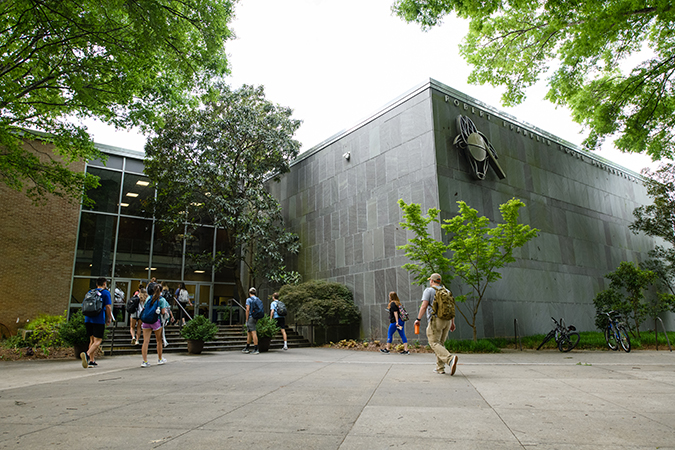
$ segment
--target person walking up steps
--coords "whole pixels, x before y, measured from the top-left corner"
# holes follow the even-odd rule
[[[285,315],[279,315],[282,303],[279,299],[279,295],[276,291],[272,296],[273,301],[270,306],[270,318],[275,320],[281,331],[284,342],[283,350],[288,350],[287,342],[287,338],[285,320]]]
[[[396,292],[393,291],[389,293],[389,301],[388,308],[390,316],[390,325],[388,331],[388,336],[386,348],[380,349],[381,352],[386,354],[390,353],[394,333],[398,331],[404,346],[404,350],[399,353],[405,355],[409,355],[407,340],[404,329],[405,323],[401,315],[401,303]]]
[[[422,304],[418,313],[415,323],[418,323],[426,312],[428,323],[426,331],[429,344],[436,355],[437,361],[435,372],[439,374],[445,374],[445,365],[450,366],[450,375],[454,375],[458,359],[456,355],[451,355],[445,347],[444,343],[447,338],[448,332],[452,332],[456,329],[455,322],[455,302],[450,291],[443,286],[440,274],[434,273],[429,277],[430,287],[425,289],[422,298]]]

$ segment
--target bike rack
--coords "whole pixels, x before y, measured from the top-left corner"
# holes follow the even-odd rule
[[[669,341],[669,338],[663,322],[661,318],[657,317],[658,320],[661,324],[664,334],[666,338],[669,349],[671,352],[673,351],[671,345]],[[656,349],[658,352],[658,336],[656,335],[655,343],[656,345]],[[655,330],[657,330],[657,325],[655,320]]]
[[[521,338],[519,334],[519,325],[517,319],[514,319],[514,340],[516,344],[517,349],[519,345],[520,351],[523,351]]]

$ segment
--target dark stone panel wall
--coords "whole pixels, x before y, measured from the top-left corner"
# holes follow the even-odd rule
[[[411,286],[409,274],[400,267],[408,261],[403,252],[395,247],[405,244],[410,236],[398,226],[403,216],[397,202],[402,198],[407,202],[414,201],[427,208],[438,205],[438,191],[429,89],[421,91],[329,145],[309,155],[301,155],[281,181],[271,185],[272,192],[281,202],[287,226],[300,235],[302,245],[298,268],[305,280],[322,279],[344,283],[352,290],[356,302],[363,314],[362,333],[366,338],[385,339],[389,318],[386,310],[388,293],[395,290],[410,312],[416,310],[422,290]],[[349,161],[342,156],[348,151],[350,155]]]
[[[439,179],[440,202],[443,216],[448,218],[457,213],[456,200],[463,200],[493,221],[500,220],[499,205],[514,197],[520,198],[528,207],[521,209],[521,221],[539,229],[541,235],[516,252],[517,261],[502,270],[502,278],[488,289],[478,314],[478,336],[512,336],[514,319],[518,320],[522,334],[546,332],[551,328],[550,316],[562,317],[582,330],[594,330],[592,300],[598,291],[605,288],[604,274],[615,269],[622,260],[637,262],[644,260],[653,245],[652,238],[632,234],[628,228],[634,208],[650,201],[638,177],[628,171],[613,169],[611,165],[573,149],[563,141],[531,126],[526,126],[501,115],[490,108],[441,87],[433,90],[432,96]],[[484,181],[475,179],[464,156],[452,143],[456,135],[455,118],[460,114],[470,117],[480,131],[486,135],[499,155],[499,162],[508,176],[501,181],[491,169]],[[458,323],[459,337],[471,338],[471,329],[461,318]],[[465,294],[470,291],[457,278],[450,283],[455,294]]]

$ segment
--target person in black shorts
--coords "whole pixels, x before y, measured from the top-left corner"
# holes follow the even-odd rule
[[[107,281],[105,277],[99,277],[96,281],[96,288],[101,294],[103,307],[100,313],[94,317],[85,316],[84,319],[86,332],[90,339],[88,351],[80,354],[83,368],[93,367],[97,366],[95,359],[96,354],[104,338],[105,327],[111,323],[112,319],[112,304],[110,292],[107,289]]]
[[[276,291],[272,296],[273,301],[271,302],[270,318],[276,320],[277,324],[281,330],[282,335],[284,340],[283,350],[288,350],[287,343],[287,335],[285,330],[286,326],[285,321],[285,316],[280,316],[277,312],[277,306],[279,299],[279,295]]]

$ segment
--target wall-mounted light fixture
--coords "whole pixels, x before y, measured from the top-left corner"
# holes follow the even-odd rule
[[[346,161],[350,161],[351,155],[351,153],[349,152],[347,152],[342,155],[343,157]]]

